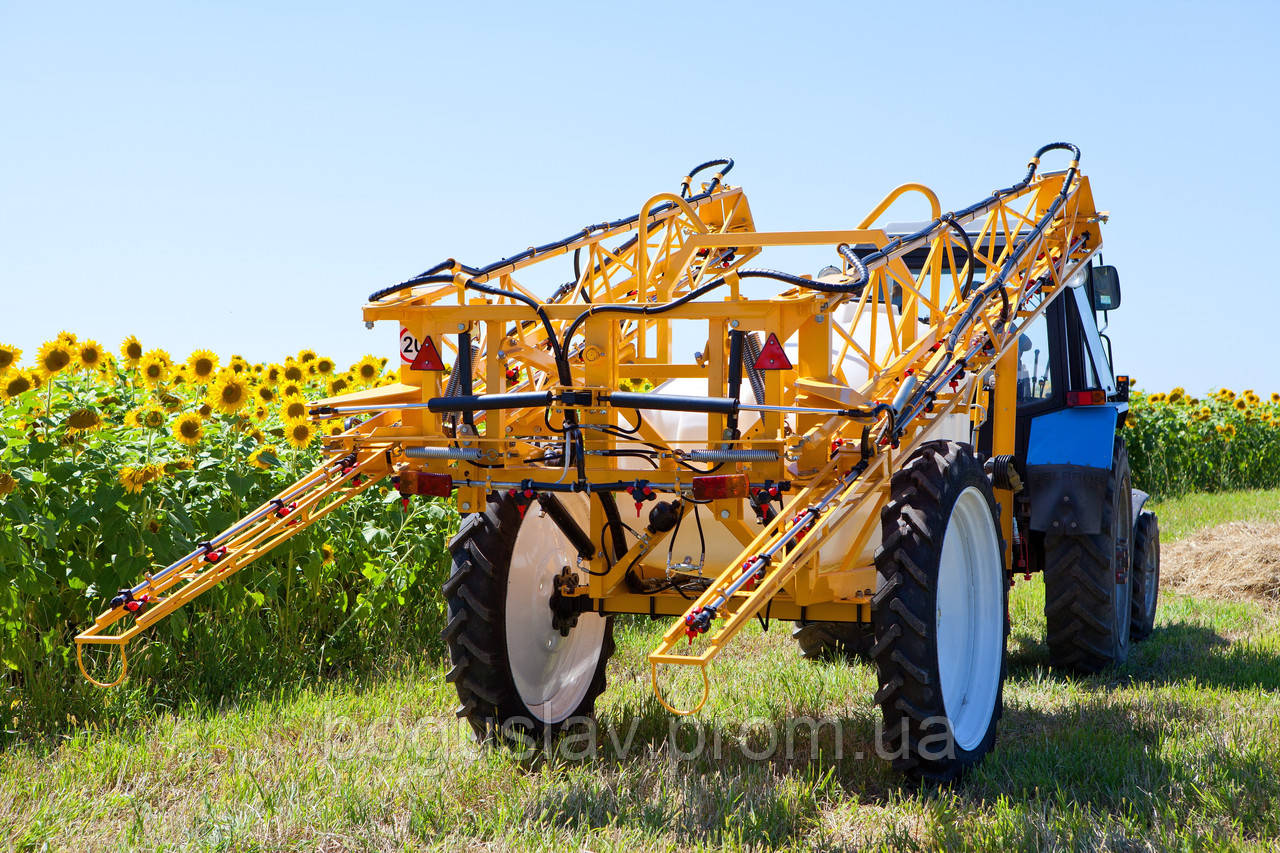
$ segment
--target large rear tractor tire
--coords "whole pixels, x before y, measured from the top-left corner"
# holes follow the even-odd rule
[[[871,603],[876,642],[871,652],[879,670],[879,687],[875,699],[882,711],[885,726],[880,745],[890,755],[895,768],[922,782],[945,783],[957,778],[992,749],[1003,706],[1008,582],[992,487],[968,444],[933,440],[922,445],[892,478],[891,499],[881,513],[883,543],[876,555],[877,591]]]
[[[1051,665],[1085,673],[1095,673],[1111,665],[1122,665],[1128,658],[1131,630],[1133,574],[1131,570],[1132,518],[1130,471],[1124,439],[1117,435],[1103,503],[1101,526],[1097,535],[1045,535],[1045,583],[1047,635]]]
[[[614,649],[611,620],[594,613],[581,613],[565,636],[554,624],[550,601],[563,568],[576,566],[574,547],[535,500],[522,516],[514,500],[505,495],[491,500],[484,511],[467,516],[450,545],[453,569],[443,588],[448,604],[448,621],[442,635],[448,644],[452,666],[447,678],[454,683],[461,703],[456,714],[467,719],[480,739],[535,735],[557,730],[572,719],[592,713],[595,700],[605,688],[605,666]],[[585,501],[564,500],[565,505],[583,524],[587,509]]]
[[[1132,570],[1132,603],[1130,633],[1131,640],[1139,642],[1148,638],[1153,631],[1157,605],[1159,581],[1160,559],[1159,525],[1157,516],[1151,511],[1143,510],[1134,523]]]

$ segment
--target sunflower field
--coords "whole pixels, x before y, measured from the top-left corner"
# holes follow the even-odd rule
[[[99,691],[81,682],[70,640],[123,587],[188,552],[194,543],[222,530],[319,462],[318,431],[341,431],[339,424],[315,424],[306,417],[306,400],[391,382],[383,360],[369,356],[346,369],[308,349],[270,365],[198,350],[181,362],[130,337],[115,352],[66,332],[43,345],[26,366],[18,349],[0,343],[0,739],[60,729],[70,718],[87,722],[159,702],[222,701],[241,692],[353,667],[372,669],[391,651],[435,653],[443,605],[437,592],[447,566],[445,542],[458,521],[448,502],[425,501],[402,507],[398,493],[374,487],[214,591],[159,624],[129,655],[131,679],[121,691]],[[86,654],[86,665],[112,676],[120,661]]]
[[[102,692],[80,680],[71,639],[117,591],[189,551],[193,544],[233,522],[317,464],[319,431],[341,431],[338,424],[315,424],[306,415],[308,400],[394,381],[383,360],[369,356],[345,369],[308,349],[269,365],[199,349],[181,361],[130,336],[114,351],[64,332],[23,361],[23,352],[0,343],[0,739],[65,730],[69,720],[94,725],[161,705],[225,702],[245,693],[339,672],[375,671],[393,656],[439,654],[443,604],[437,591],[447,570],[446,541],[458,522],[449,501],[420,501],[403,508],[396,492],[373,488],[267,557],[158,625],[130,654],[131,679],[120,689]],[[1126,434],[1136,484],[1161,498],[1188,492],[1280,487],[1280,395],[1220,390],[1198,400],[1178,387],[1166,393],[1134,394]],[[111,678],[119,659],[86,656],[86,664]]]
[[[1192,492],[1272,488],[1280,487],[1280,393],[1272,392],[1266,399],[1250,388],[1239,393],[1222,388],[1201,399],[1191,396],[1180,386],[1166,393],[1133,394],[1125,434],[1135,485],[1162,499]]]

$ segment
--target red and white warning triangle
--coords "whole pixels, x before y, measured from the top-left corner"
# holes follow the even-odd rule
[[[754,368],[758,370],[785,369],[791,369],[793,365],[787,356],[783,347],[779,341],[776,333],[770,333],[767,340],[754,364]]]
[[[430,336],[426,336],[418,348],[418,352],[411,365],[411,370],[436,371],[443,371],[445,367],[438,350]]]

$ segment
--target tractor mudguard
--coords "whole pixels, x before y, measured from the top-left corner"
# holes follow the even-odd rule
[[[1135,523],[1144,508],[1146,503],[1150,498],[1149,494],[1137,488],[1132,488],[1132,516]]]
[[[1093,535],[1099,533],[1107,480],[1112,462],[1117,418],[1117,405],[1107,405],[1062,409],[1032,419],[1027,455],[1028,487],[1031,503],[1030,528],[1035,531],[1065,534]]]

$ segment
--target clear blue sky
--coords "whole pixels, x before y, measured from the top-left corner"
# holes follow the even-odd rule
[[[933,185],[947,208],[959,208],[1018,177],[1034,147],[1059,138],[1078,143],[1100,207],[1112,212],[1104,256],[1121,269],[1125,302],[1112,324],[1118,366],[1147,387],[1280,389],[1273,320],[1278,301],[1268,251],[1277,243],[1278,3],[1083,3],[584,4],[584,11],[551,3],[44,3],[0,2],[0,340],[32,350],[63,327],[115,347],[126,333],[179,355],[203,346],[265,360],[310,345],[348,362],[367,352],[392,356],[396,329],[364,330],[358,310],[366,293],[450,256],[481,263],[593,222],[633,212],[653,192],[672,188],[693,162],[728,154],[738,159],[732,182],[745,186],[761,229],[851,226],[889,187],[912,179]]]

